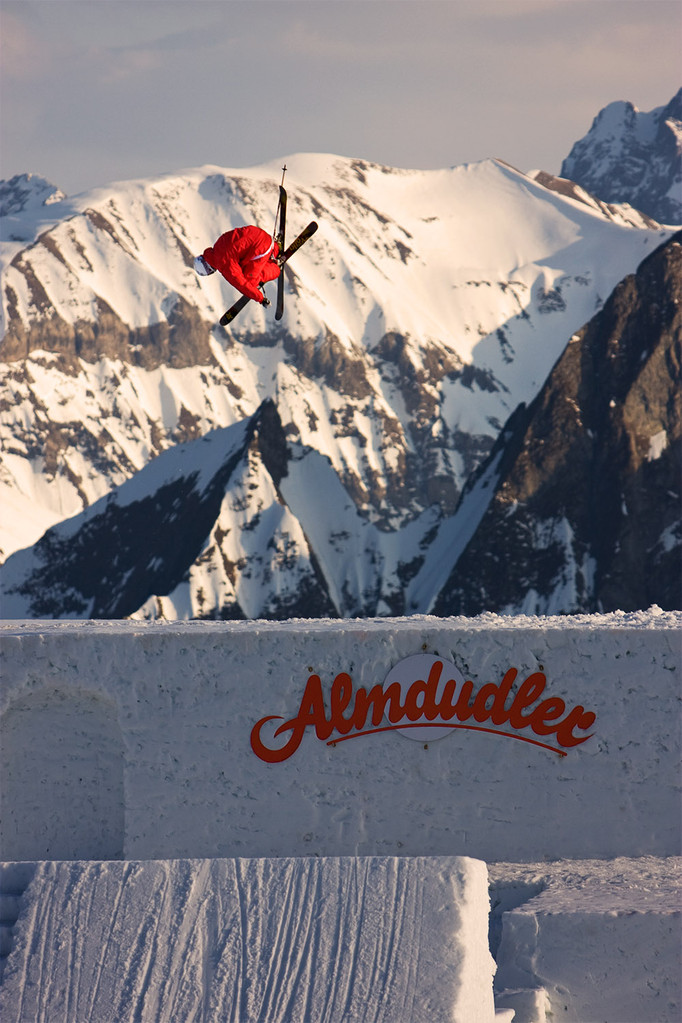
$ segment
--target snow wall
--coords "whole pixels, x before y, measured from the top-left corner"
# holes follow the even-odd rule
[[[130,860],[229,857],[393,856],[469,856],[492,862],[677,855],[680,847],[680,613],[652,610],[642,613],[536,619],[484,615],[478,618],[214,623],[36,622],[1,623],[1,847],[4,860]]]

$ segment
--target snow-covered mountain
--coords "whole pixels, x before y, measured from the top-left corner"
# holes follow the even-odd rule
[[[647,112],[639,111],[632,103],[620,101],[611,103],[600,111],[587,134],[575,144],[562,165],[561,176],[577,183],[606,203],[627,203],[664,224],[682,224],[682,88],[668,104]]]
[[[32,552],[13,557],[2,574],[13,589],[50,564],[61,598],[76,577],[56,569],[55,545],[70,559],[64,536],[90,536],[88,561],[98,547],[97,571],[111,585],[107,564],[150,573],[139,613],[174,616],[401,613],[424,609],[434,601],[433,540],[457,507],[463,486],[487,456],[512,411],[535,398],[570,337],[598,311],[615,286],[671,233],[634,211],[562,194],[496,160],[437,172],[401,171],[332,156],[288,157],[289,237],[315,217],[321,229],[287,268],[287,311],[280,325],[263,309],[249,306],[227,331],[215,324],[236,293],[217,276],[199,280],[191,269],[192,258],[223,231],[243,223],[273,224],[280,163],[239,171],[208,167],[152,180],[125,182],[66,200],[39,178],[4,183],[9,212],[4,224],[0,406],[3,557],[35,544],[49,526],[65,521]],[[235,444],[239,450],[227,476],[215,469],[225,494],[196,554],[192,510],[205,503],[192,473],[204,474],[204,456]],[[92,580],[61,613],[132,614],[137,597],[100,603]],[[134,504],[148,523],[149,546],[144,553],[101,527],[116,520],[128,531],[120,510]],[[39,614],[35,588],[24,588],[24,613]],[[168,484],[164,499],[145,503],[140,487],[150,498]],[[163,556],[164,545],[181,548],[183,557]]]

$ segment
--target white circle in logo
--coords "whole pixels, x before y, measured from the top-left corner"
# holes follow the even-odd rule
[[[386,676],[383,687],[385,702],[384,716],[389,723],[399,727],[401,734],[408,738],[422,742],[430,742],[450,734],[453,729],[441,723],[439,706],[445,694],[448,707],[460,690],[465,678],[451,661],[437,655],[423,653],[410,656],[395,664]],[[402,711],[399,715],[397,703],[398,696]]]

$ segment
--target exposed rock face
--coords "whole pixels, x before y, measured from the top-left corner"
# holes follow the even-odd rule
[[[58,356],[56,365],[59,370],[74,375],[80,371],[79,358],[92,365],[104,358],[120,360],[146,370],[153,370],[164,364],[174,368],[184,368],[197,365],[213,365],[215,361],[210,350],[210,332],[212,325],[203,321],[197,308],[177,295],[163,320],[142,327],[130,328],[102,297],[96,296],[93,303],[94,317],[69,323],[54,310],[49,297],[30,265],[20,254],[12,262],[12,267],[20,272],[38,313],[28,330],[21,318],[15,315],[16,295],[9,285],[6,290],[8,313],[7,329],[0,343],[0,362],[13,363],[28,356],[34,351],[47,351]],[[47,235],[39,241],[49,244]]]
[[[562,165],[561,176],[572,180],[607,203],[628,203],[661,223],[682,224],[682,88],[667,105],[646,113],[638,111],[630,102],[613,102],[597,115],[587,135],[576,143]]]
[[[537,398],[527,408],[521,407],[509,423],[494,497],[433,608],[437,614],[475,614],[485,610],[534,613],[630,610],[657,604],[666,609],[680,608],[682,528],[680,522],[681,475],[682,233],[676,234],[619,285],[598,315],[572,339]]]

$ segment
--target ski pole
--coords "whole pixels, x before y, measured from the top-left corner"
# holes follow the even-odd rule
[[[277,231],[277,222],[280,209],[281,203],[282,190],[284,182],[284,177],[287,170],[286,163],[282,169],[282,177],[279,188],[279,198],[274,220],[273,232],[272,236],[274,241]]]

